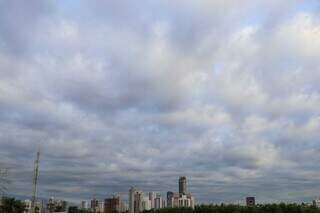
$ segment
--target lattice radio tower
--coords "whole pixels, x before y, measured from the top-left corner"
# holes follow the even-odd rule
[[[35,213],[36,207],[35,209],[36,205],[37,197],[36,198],[37,194],[37,184],[39,173],[39,167],[40,151],[40,147],[37,152],[36,158],[34,162],[34,168],[33,185],[33,190],[31,204],[31,213]]]

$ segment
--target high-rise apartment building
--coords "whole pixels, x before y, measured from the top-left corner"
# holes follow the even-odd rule
[[[174,193],[170,191],[168,191],[167,194],[167,207],[169,208],[173,207],[172,203],[172,199],[174,195]]]
[[[144,196],[143,192],[142,191],[135,188],[131,187],[129,191],[129,213],[138,213],[142,211],[143,211],[142,203]]]
[[[149,198],[151,205],[151,209],[155,208],[155,203],[154,205],[155,199],[155,192],[149,192]]]
[[[95,199],[91,200],[90,205],[91,210],[93,213],[97,213],[99,208],[99,201],[98,200],[94,198]]]
[[[167,197],[162,197],[162,193],[149,192],[147,198],[142,191],[135,188],[131,187],[129,191],[129,213],[139,213],[145,210],[165,208],[166,207],[189,207],[194,208],[195,203],[194,198],[191,194],[187,192],[187,181],[185,176],[181,176],[179,179],[179,193],[167,192]]]
[[[148,196],[144,196],[142,200],[142,208],[143,210],[147,210],[147,211],[152,209],[151,206],[151,202]]]
[[[179,194],[183,194],[185,195],[187,193],[186,178],[185,176],[181,176],[180,178],[179,176]]]
[[[195,203],[194,198],[191,193],[187,193],[186,177],[185,176],[181,176],[180,178],[179,176],[179,193],[168,192],[167,195],[167,206],[170,207],[189,207],[194,208]]]
[[[165,198],[163,199],[162,200],[162,208],[166,208],[167,206],[167,202]]]
[[[80,205],[80,209],[84,210],[88,210],[89,209],[89,205],[88,201],[81,201]]]
[[[119,196],[113,196],[112,198],[108,198],[104,200],[104,213],[116,213],[114,212],[118,213],[122,212],[122,202]]]
[[[90,204],[91,212],[94,213],[103,213],[104,211],[104,202],[102,201],[100,201],[94,198],[95,199],[91,200],[91,206]]]
[[[163,208],[162,203],[162,195],[159,193],[157,193],[155,198],[154,201],[154,209],[158,209]]]

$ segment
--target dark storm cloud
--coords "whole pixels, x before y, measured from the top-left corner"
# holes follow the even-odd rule
[[[318,186],[319,136],[320,122],[319,67],[318,56],[320,52],[319,17],[313,9],[317,3],[303,3],[296,1],[243,1],[241,7],[233,1],[201,1],[165,1],[138,3],[123,1],[80,1],[52,2],[28,1],[28,3],[0,1],[0,163],[7,165],[10,169],[11,184],[8,192],[13,195],[30,196],[31,187],[33,159],[39,143],[42,151],[40,173],[39,196],[45,198],[53,196],[76,202],[96,196],[102,199],[117,191],[125,197],[130,186],[136,186],[148,191],[177,191],[177,177],[185,174],[189,181],[189,189],[199,202],[240,202],[246,195],[256,195],[259,202],[309,200],[317,196]]]

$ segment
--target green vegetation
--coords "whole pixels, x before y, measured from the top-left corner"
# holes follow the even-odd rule
[[[169,208],[147,211],[150,213],[320,213],[320,209],[312,206],[301,205],[295,204],[272,204],[258,205],[251,207],[242,206],[236,205],[227,205],[223,204],[221,205],[200,205],[196,206],[194,210],[187,208]]]
[[[79,213],[91,213],[91,211],[82,209],[76,211]]]
[[[272,204],[258,205],[251,207],[242,206],[238,205],[230,205],[223,204],[219,205],[199,205],[194,208],[196,209],[186,208],[166,208],[154,210],[146,211],[142,213],[320,213],[320,209],[312,206],[293,204]],[[2,204],[0,208],[0,213],[23,213],[25,207],[23,202],[20,201],[13,198],[2,198]],[[77,210],[78,213],[90,213],[90,211],[86,210]]]
[[[1,200],[0,213],[23,213],[25,209],[25,204],[21,201],[14,198],[3,197]]]

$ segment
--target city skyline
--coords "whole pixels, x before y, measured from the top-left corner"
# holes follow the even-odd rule
[[[146,192],[178,192],[177,177],[186,175],[188,182],[188,189],[199,203],[221,202],[236,203],[254,195],[256,203],[287,202],[306,202],[320,197],[320,64],[320,1],[281,0],[244,0],[240,2],[233,0],[166,0],[144,1],[112,0],[67,0],[63,1],[41,0],[20,1],[16,0],[0,0],[0,169],[8,168],[7,194],[16,198],[31,199],[33,189],[39,198],[54,197],[76,203],[94,197],[102,199],[116,193],[127,196],[129,187],[134,186]],[[37,188],[33,188],[34,161],[39,146],[41,151]]]

